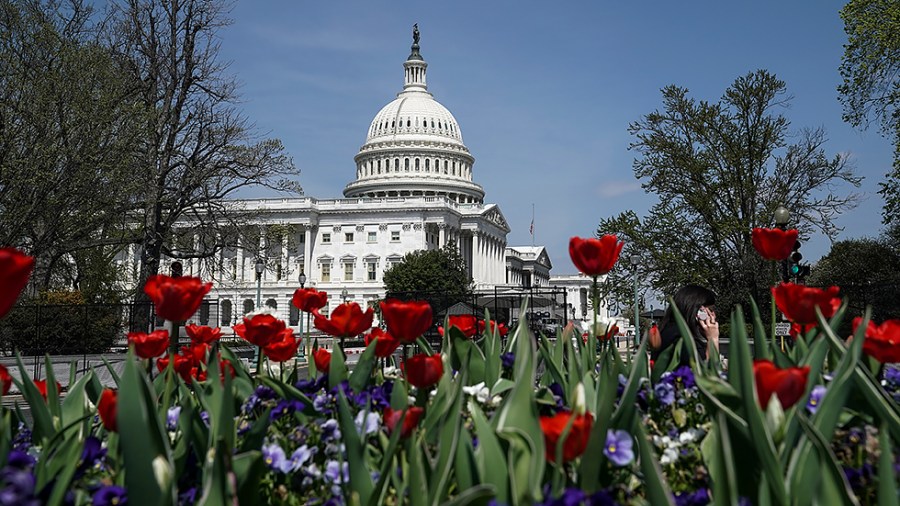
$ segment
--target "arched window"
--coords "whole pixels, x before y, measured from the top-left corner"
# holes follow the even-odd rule
[[[419,171],[420,167],[420,162],[419,158],[415,158],[415,170],[418,171]]]
[[[400,160],[399,158],[395,158],[395,161],[394,166],[395,172],[399,171],[400,164]]]
[[[410,127],[411,127],[411,123],[410,119],[407,119],[407,125],[405,126]]]
[[[448,168],[449,164],[448,161],[445,160],[444,163],[444,173],[447,174],[448,172]]]
[[[231,326],[232,314],[232,304],[231,300],[225,299],[220,301],[220,322],[221,326]]]
[[[429,159],[425,159],[425,170],[426,172],[430,171],[430,161]]]
[[[266,300],[265,305],[266,306],[274,310],[277,310],[277,301],[273,298],[269,298],[271,299]]]
[[[210,305],[209,301],[205,300],[202,302],[197,315],[199,324],[204,326],[209,325],[210,311]]]
[[[409,158],[405,158],[404,161],[404,165],[405,171],[409,171],[410,167]]]
[[[246,314],[253,312],[254,308],[254,301],[251,299],[245,299],[243,302],[243,313]]]

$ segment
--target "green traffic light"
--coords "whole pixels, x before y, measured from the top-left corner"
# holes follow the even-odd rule
[[[800,271],[800,266],[797,264],[792,264],[790,267],[790,274],[793,275],[797,275]]]

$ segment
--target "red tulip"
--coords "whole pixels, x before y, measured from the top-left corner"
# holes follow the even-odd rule
[[[233,328],[238,335],[249,342],[261,348],[278,339],[281,333],[285,330],[286,326],[285,322],[270,314],[264,313],[254,315],[250,318],[244,318],[242,327],[235,325]]]
[[[300,288],[293,293],[292,304],[299,309],[306,312],[311,313],[323,307],[327,304],[328,297],[326,292],[317,290],[312,288]]]
[[[900,320],[896,319],[884,320],[881,325],[877,325],[870,320],[866,329],[863,345],[863,352],[882,363],[891,363],[900,362]],[[856,333],[857,328],[861,322],[862,318],[858,317],[853,320],[853,332]]]
[[[329,318],[317,312],[314,313],[314,326],[318,329],[334,337],[350,337],[359,335],[371,328],[374,315],[374,310],[370,307],[364,313],[356,302],[340,304],[331,314]]]
[[[190,382],[191,376],[191,370],[193,365],[190,358],[178,354],[172,355],[171,353],[163,357],[158,358],[156,363],[158,371],[164,372],[169,365],[170,361],[174,360],[173,367],[174,371],[179,375],[187,382]]]
[[[209,344],[201,343],[193,343],[189,346],[181,347],[180,354],[191,361],[191,366],[198,367],[202,364],[207,364],[207,354],[210,348]]]
[[[408,344],[413,342],[430,328],[433,322],[433,315],[431,305],[426,301],[403,301],[391,298],[381,302],[382,316],[390,334],[402,342]]]
[[[187,334],[193,343],[204,343],[209,344],[220,339],[221,337],[221,331],[220,327],[212,328],[208,326],[188,325],[185,328]]]
[[[799,336],[804,336],[811,330],[816,327],[816,323],[800,325],[796,323],[792,323],[789,332],[790,338],[795,339]]]
[[[210,291],[213,283],[203,283],[199,277],[182,277],[174,278],[164,275],[156,275],[148,278],[144,288],[145,293],[150,297],[155,306],[157,315],[164,319],[177,322],[184,321],[191,317],[199,308],[205,295]]]
[[[48,391],[47,390],[47,383],[45,379],[43,380],[34,380],[34,384],[37,389],[44,399],[47,400]],[[56,382],[56,386],[57,394],[61,393],[61,386],[59,382]]]
[[[381,329],[376,327],[370,333],[365,336],[365,345],[368,347],[373,340],[377,340],[375,347],[375,355],[380,358],[387,358],[393,354],[400,344],[400,341]]]
[[[323,348],[318,348],[313,351],[313,357],[315,365],[317,370],[324,373],[328,372],[330,368],[331,358],[331,353]]]
[[[792,322],[800,324],[812,324],[816,323],[815,307],[819,307],[825,319],[832,317],[841,304],[841,300],[838,296],[839,288],[834,286],[826,289],[822,289],[789,283],[781,283],[771,289],[777,306]]]
[[[25,254],[13,247],[0,248],[0,288],[0,319],[4,316],[12,307],[27,284],[35,262],[34,258]]]
[[[389,435],[392,434],[397,424],[405,412],[405,416],[401,428],[401,438],[405,438],[409,437],[424,413],[424,409],[420,407],[410,407],[405,410],[394,410],[388,407],[384,409],[383,419]]]
[[[164,354],[170,342],[168,331],[163,329],[152,332],[148,334],[141,332],[132,332],[127,335],[129,344],[134,345],[135,354],[142,359],[148,359],[157,357]]]
[[[408,382],[420,389],[427,388],[437,383],[443,374],[443,364],[440,354],[429,355],[423,354],[418,354],[406,360],[405,367],[405,372]]]
[[[99,415],[104,427],[109,431],[117,432],[117,391],[112,389],[107,388],[102,391],[97,407]]]
[[[769,260],[785,260],[790,256],[798,237],[798,230],[794,229],[787,230],[760,228],[754,228],[752,231],[752,242],[753,246],[762,258]]]
[[[578,270],[588,276],[597,276],[606,274],[612,270],[625,243],[619,242],[615,235],[604,235],[601,239],[572,237],[569,244],[569,252],[571,260]]]
[[[755,360],[753,366],[758,400],[762,409],[766,409],[772,395],[776,393],[783,408],[786,409],[794,405],[804,394],[810,369],[809,366],[780,369],[768,360]]]
[[[484,326],[484,322],[479,320],[473,315],[452,315],[448,317],[448,327],[455,327],[461,331],[465,338],[472,338],[479,331],[479,326],[482,333],[483,332]],[[444,329],[441,326],[437,329],[442,337],[444,334]]]
[[[12,383],[12,378],[7,368],[0,363],[0,384],[2,384],[2,395],[7,395],[11,387]]]
[[[566,427],[573,418],[570,429],[563,444],[563,461],[568,462],[580,456],[586,448],[594,419],[590,413],[579,415],[566,411],[561,411],[552,416],[540,416],[541,429],[544,434],[545,446],[545,456],[548,461],[555,462],[557,445]]]
[[[494,320],[490,320],[489,328],[492,333],[495,331],[495,327],[501,337],[506,336],[509,330],[505,323],[499,323],[499,327]],[[482,335],[485,331],[486,324],[484,320],[478,320],[478,333]]]
[[[284,362],[291,359],[296,355],[300,342],[300,340],[294,337],[292,329],[287,328],[279,335],[281,339],[276,339],[263,348],[263,353],[271,360],[275,362]]]

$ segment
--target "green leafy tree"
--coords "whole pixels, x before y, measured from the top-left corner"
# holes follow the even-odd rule
[[[838,88],[844,109],[844,120],[857,128],[867,128],[872,121],[879,123],[881,133],[892,140],[895,147],[893,167],[881,184],[880,193],[885,200],[883,219],[885,224],[900,222],[900,4],[894,0],[852,0],[840,11],[848,38],[840,69],[843,82]]]
[[[388,297],[398,297],[406,299],[424,299],[430,301],[436,314],[456,302],[470,300],[473,282],[465,262],[455,243],[451,242],[440,249],[415,251],[406,254],[401,261],[386,271],[384,275],[384,283]]]
[[[773,226],[773,212],[780,203],[790,208],[793,217],[791,225],[805,235],[817,230],[832,238],[838,231],[833,219],[842,211],[855,205],[856,194],[839,194],[842,185],[858,186],[860,179],[854,176],[843,155],[827,156],[824,151],[825,133],[820,129],[803,129],[795,134],[789,131],[789,121],[777,111],[788,103],[785,83],[763,69],[737,78],[718,102],[698,101],[688,96],[688,90],[674,85],[662,89],[663,107],[630,124],[629,131],[637,138],[629,147],[638,154],[632,167],[644,190],[660,198],[643,219],[631,210],[600,221],[598,233],[617,233],[627,244],[620,258],[627,259],[634,253],[641,255],[639,279],[668,297],[687,282],[705,285],[716,291],[723,309],[752,297],[764,304],[776,275],[773,263],[762,260],[751,245],[751,228]],[[609,286],[615,300],[633,301],[633,267],[622,261],[610,275]]]
[[[91,25],[92,11],[79,2],[0,0],[0,185],[0,244],[21,246],[38,259],[33,281],[39,291],[65,284],[60,273],[79,269],[73,257],[102,244],[123,242],[125,216],[134,209],[140,183],[133,175],[140,170],[136,148],[146,122],[132,92],[136,85],[118,57],[103,45],[98,32]]]
[[[184,0],[165,2],[150,0],[118,0],[111,3],[112,22],[108,33],[112,49],[126,61],[137,83],[136,94],[147,116],[145,137],[140,148],[142,167],[135,175],[142,183],[141,208],[134,215],[140,237],[140,266],[136,298],[139,303],[148,300],[142,289],[147,278],[158,273],[161,258],[210,258],[236,236],[232,233],[253,217],[228,204],[227,199],[243,188],[263,186],[282,191],[302,192],[295,179],[299,173],[278,139],[259,139],[251,123],[237,108],[237,83],[219,59],[219,31],[231,21],[227,18],[228,2],[220,0]],[[184,231],[186,222],[192,231],[202,230],[196,241],[179,241],[179,227]]]
[[[843,296],[848,298],[851,317],[845,319],[842,335],[849,335],[852,316],[861,316],[868,305],[872,306],[874,320],[879,323],[888,318],[900,318],[900,250],[885,237],[877,239],[855,239],[845,240],[834,243],[829,253],[818,261],[813,267],[807,281],[809,285],[822,286],[839,286]]]

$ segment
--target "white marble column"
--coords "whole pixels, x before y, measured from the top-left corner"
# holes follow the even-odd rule
[[[287,273],[291,272],[289,268],[289,234],[286,233],[282,235],[281,266],[282,277],[282,281],[288,281],[289,274]],[[296,275],[293,277],[296,278]]]
[[[445,223],[438,224],[439,234],[439,239],[438,248],[442,248],[446,245],[447,241],[446,232],[446,225]]]
[[[237,243],[236,250],[236,264],[235,277],[237,281],[244,281],[244,258],[243,239],[239,234],[236,242]]]
[[[480,241],[479,232],[475,231],[472,235],[472,257],[471,261],[472,269],[472,277],[475,279],[476,283],[480,280],[480,265],[479,261],[480,257]]]
[[[267,250],[266,227],[263,225],[260,226],[259,246],[259,250],[257,258],[263,260],[264,263],[267,263],[268,257]],[[253,274],[253,279],[255,282],[256,276],[255,267],[256,259],[254,259],[252,268]],[[266,279],[266,268],[261,275],[261,278],[264,282]]]
[[[311,227],[307,225],[304,229],[304,248],[303,267],[303,271],[306,275],[308,280],[312,280],[312,274],[310,269],[311,263],[311,247],[312,243],[311,234]]]

